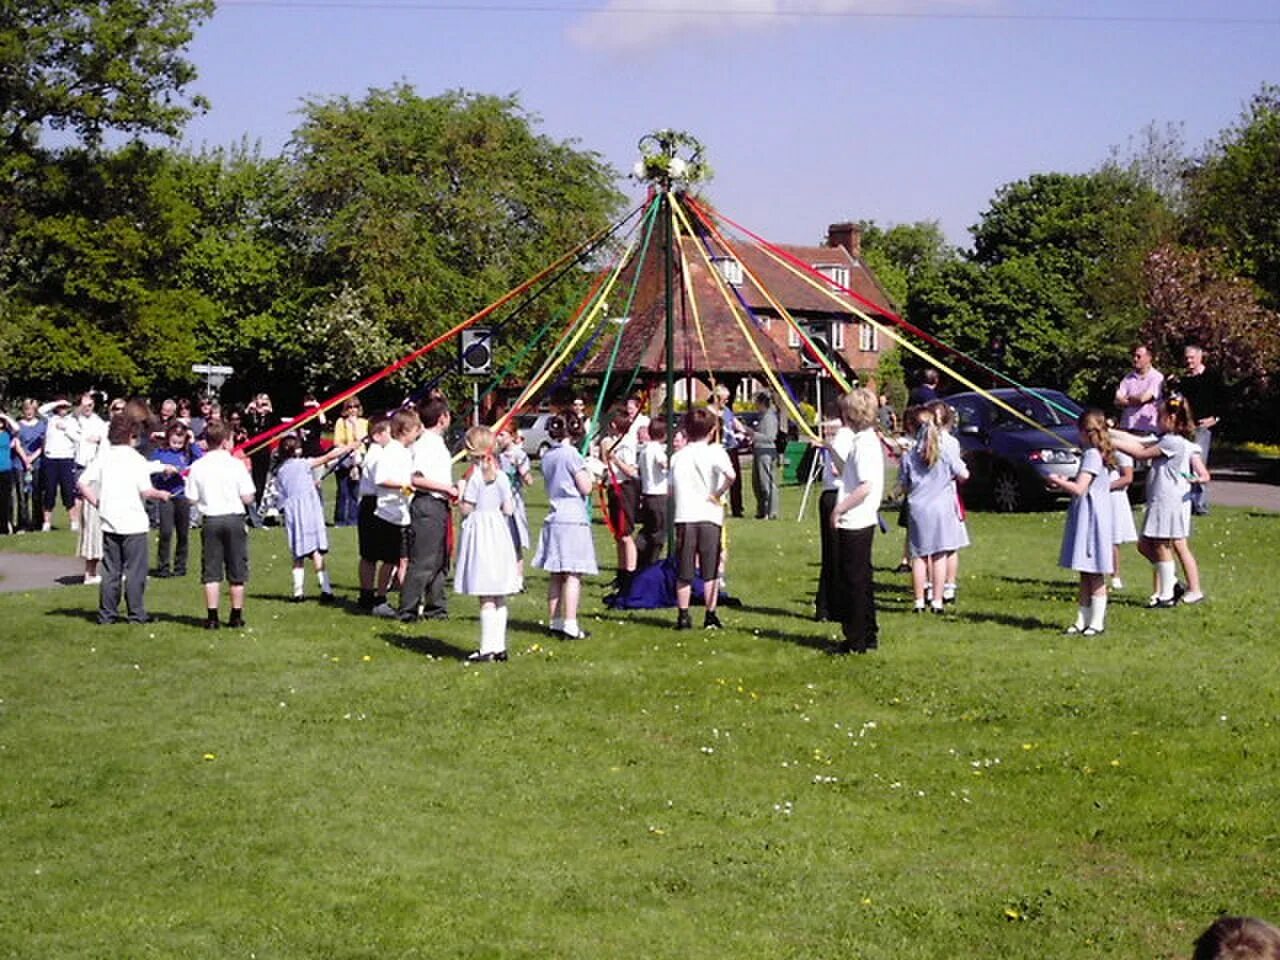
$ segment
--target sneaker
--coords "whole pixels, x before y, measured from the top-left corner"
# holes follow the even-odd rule
[[[1113,576],[1110,582],[1111,589],[1116,590],[1122,590],[1124,586],[1122,579],[1118,576]]]
[[[82,582],[87,585],[99,585],[102,581],[102,577],[98,575],[93,576],[85,575]]]
[[[389,619],[399,619],[400,615],[398,610],[388,603],[384,602],[372,608],[372,614],[377,617]]]
[[[558,632],[558,636],[564,639],[573,640],[582,640],[590,637],[590,633],[579,626],[574,632],[563,628]]]
[[[1196,591],[1194,592],[1188,591],[1181,595],[1180,602],[1185,605],[1192,605],[1197,604],[1203,601],[1205,597],[1204,592]]]
[[[52,524],[47,522],[42,524],[41,528],[41,532],[50,532],[52,529]]]
[[[1178,601],[1174,597],[1162,598],[1157,595],[1152,595],[1146,603],[1146,607],[1151,609],[1160,608],[1162,609],[1174,607]]]
[[[69,528],[72,532],[77,532],[80,530],[80,526],[79,522],[74,521],[70,523]]]
[[[723,625],[715,611],[707,611],[704,616],[704,629],[722,629]]]
[[[1092,637],[1101,635],[1105,632],[1103,629],[1091,627],[1087,627],[1079,633],[1083,637]]]
[[[484,653],[477,651],[468,655],[465,662],[471,663],[506,662],[509,660],[507,650]]]
[[[943,603],[956,603],[957,589],[955,584],[945,584],[943,590]]]

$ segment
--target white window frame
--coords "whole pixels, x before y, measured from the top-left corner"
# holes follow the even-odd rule
[[[741,262],[736,258],[729,256],[717,256],[711,258],[713,266],[717,269],[722,279],[731,286],[739,287],[743,284],[744,274]]]
[[[831,345],[833,350],[838,351],[843,351],[845,347],[845,332],[846,322],[837,319],[832,321],[830,326],[831,332]]]
[[[850,270],[847,265],[830,263],[813,264],[815,270],[843,288],[849,288],[850,282]]]
[[[861,321],[859,324],[859,350],[864,353],[879,352],[878,330],[871,322]]]

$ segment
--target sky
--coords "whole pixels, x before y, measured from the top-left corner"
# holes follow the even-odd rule
[[[304,101],[352,98],[404,81],[425,97],[451,90],[517,96],[524,109],[540,118],[539,133],[597,152],[624,176],[638,157],[637,140],[657,128],[683,129],[700,139],[716,175],[704,192],[731,219],[777,243],[820,243],[830,222],[869,219],[885,225],[936,219],[952,242],[961,247],[1001,186],[1040,172],[1085,173],[1136,142],[1151,125],[1174,129],[1193,155],[1231,125],[1263,83],[1280,83],[1280,5],[1274,0],[561,0],[221,0],[214,16],[200,27],[188,53],[200,73],[192,89],[212,101],[212,109],[189,124],[184,142],[194,149],[255,141],[266,156],[285,151]],[[620,188],[639,203],[643,188],[623,179]]]

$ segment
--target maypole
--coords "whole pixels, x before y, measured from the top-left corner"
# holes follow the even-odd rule
[[[650,190],[661,193],[664,243],[665,359],[665,390],[664,413],[668,426],[666,443],[668,463],[674,453],[675,415],[674,401],[675,387],[675,281],[676,205],[686,189],[709,178],[711,169],[702,161],[703,146],[694,136],[681,131],[664,129],[644,135],[637,144],[642,157],[634,167],[635,179],[650,184]],[[675,555],[674,511],[669,511],[667,519],[667,556]]]

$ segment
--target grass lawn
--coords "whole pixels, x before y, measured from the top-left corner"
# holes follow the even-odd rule
[[[401,627],[341,608],[287,604],[289,566],[280,529],[255,532],[247,630],[205,633],[196,579],[152,581],[147,594],[155,625],[96,627],[90,587],[0,595],[0,958],[198,958],[617,957],[680,958],[1189,957],[1192,938],[1221,910],[1280,918],[1280,660],[1276,654],[1279,515],[1215,508],[1193,537],[1210,601],[1198,607],[1145,611],[1149,571],[1131,547],[1125,554],[1127,590],[1113,596],[1107,634],[1088,640],[1060,635],[1074,614],[1074,575],[1055,566],[1063,514],[972,515],[958,607],[946,618],[912,616],[905,577],[894,574],[901,534],[876,538],[882,650],[868,657],[828,658],[819,648],[835,631],[808,619],[818,549],[815,523],[738,521],[731,529],[730,589],[747,601],[720,633],[673,633],[671,611],[598,616],[603,579],[586,592],[588,641],[556,642],[541,634],[543,576],[512,604],[511,663],[469,667],[459,661],[478,641],[475,601],[454,597],[449,623]],[[334,530],[336,587],[354,598],[354,536]],[[71,552],[68,532],[5,539],[5,550]],[[612,550],[599,530],[601,566],[612,568]],[[789,487],[782,502],[793,517],[799,492]]]

